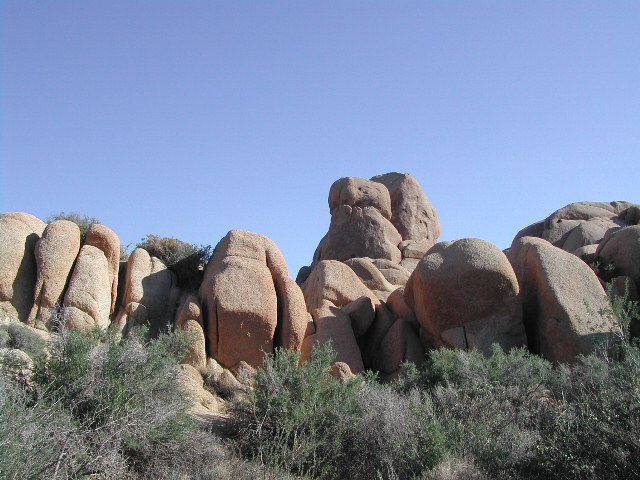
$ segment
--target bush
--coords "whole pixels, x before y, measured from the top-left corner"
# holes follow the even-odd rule
[[[171,270],[176,274],[178,285],[183,288],[189,290],[197,290],[203,278],[203,270],[211,256],[212,252],[212,247],[203,245],[190,244],[176,238],[170,237],[164,237],[153,234],[149,234],[138,243],[136,247],[145,249],[149,254],[158,258]]]
[[[67,220],[77,224],[80,229],[81,235],[81,242],[84,243],[87,234],[92,224],[99,224],[101,223],[97,218],[85,216],[75,212],[67,213],[61,212],[56,215],[51,215],[46,218],[46,224],[58,220]]]
[[[240,422],[237,443],[242,454],[261,462],[295,474],[324,479],[406,478],[436,464],[441,455],[441,437],[429,405],[422,402],[417,391],[412,397],[404,398],[387,387],[364,382],[360,378],[343,385],[330,374],[330,366],[336,356],[329,345],[315,347],[311,360],[298,366],[300,354],[292,351],[280,350],[265,359],[265,367],[257,371],[253,391],[234,407]]]

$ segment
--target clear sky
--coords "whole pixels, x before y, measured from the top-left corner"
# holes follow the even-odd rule
[[[125,245],[151,233],[177,237],[192,243],[215,245],[231,228],[246,229],[270,236],[283,251],[293,276],[306,263],[330,224],[327,200],[330,184],[341,176],[369,177],[391,171],[414,173],[438,211],[443,228],[442,240],[479,236],[506,249],[517,231],[571,202],[625,200],[640,203],[640,1],[612,1],[290,1],[19,1],[2,1],[1,64],[0,211],[25,211],[42,218],[61,211],[75,211],[98,218],[118,233]]]

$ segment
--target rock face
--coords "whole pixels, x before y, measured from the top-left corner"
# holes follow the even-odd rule
[[[96,325],[106,329],[109,323],[109,317],[112,301],[112,287],[110,267],[109,262],[103,251],[94,246],[85,244],[81,249],[63,302],[63,321],[68,329],[88,329]]]
[[[514,242],[518,239],[527,236],[543,238],[559,248],[572,253],[577,249],[586,245],[597,244],[609,233],[621,227],[638,223],[637,214],[639,210],[638,205],[627,202],[577,202],[566,206],[553,213],[546,219],[529,226],[519,232],[515,237]]]
[[[465,349],[475,348],[485,353],[490,353],[492,343],[499,343],[505,350],[526,345],[526,337],[523,325],[518,283],[509,261],[500,249],[491,243],[478,239],[463,239],[452,243],[442,242],[434,246],[420,262],[412,274],[405,288],[405,301],[414,312],[430,344],[425,346],[446,346]]]
[[[640,225],[635,225],[622,228],[614,232],[608,236],[600,243],[596,252],[596,258],[601,264],[614,266],[614,270],[617,275],[625,275],[631,277],[637,285],[640,285]]]
[[[85,242],[78,255],[68,288],[63,301],[63,320],[68,329],[88,329],[95,325],[105,329],[109,324],[109,318],[115,307],[117,292],[120,246],[119,237],[109,228],[100,224],[93,224],[88,231]]]
[[[435,243],[441,234],[441,228],[438,214],[418,182],[413,175],[393,172],[382,175],[375,176],[371,180],[385,185],[390,193],[392,214],[391,221],[404,240],[425,240]]]
[[[36,244],[45,228],[46,224],[30,214],[18,212],[0,213],[0,315],[8,318],[25,322],[27,321],[34,301],[34,291],[37,275],[37,267],[34,254]]]
[[[140,326],[149,326],[153,334],[165,328],[173,318],[174,305],[176,301],[177,293],[175,275],[158,258],[150,256],[148,252],[141,248],[137,248],[129,257],[126,273],[126,282],[124,292],[124,298],[115,321],[125,332]]]
[[[37,243],[35,250],[35,256],[37,267],[37,277],[34,294],[35,301],[29,317],[29,324],[37,323],[41,326],[51,327],[50,322],[52,314],[57,306],[62,304],[65,289],[69,280],[72,268],[78,254],[81,242],[81,235],[79,227],[73,222],[65,220],[57,220],[46,226],[41,239]]]
[[[572,362],[580,354],[586,355],[593,352],[598,341],[606,341],[610,335],[611,325],[607,317],[600,313],[608,308],[609,304],[604,290],[594,272],[577,257],[562,250],[541,239],[530,237],[524,237],[515,241],[508,253],[520,284],[524,310],[524,320],[530,350],[553,362]]]
[[[206,348],[206,341],[203,326],[202,312],[199,300],[195,294],[189,294],[183,298],[176,313],[176,328],[182,330],[189,332],[193,337],[193,342],[189,347],[187,352],[181,363],[191,365],[196,368],[204,369],[207,361]]]
[[[101,224],[92,224],[86,236],[85,245],[89,245],[94,246],[102,251],[106,258],[108,263],[109,280],[111,288],[111,298],[110,313],[114,313],[117,295],[120,249],[120,241],[118,235],[106,226]]]
[[[261,366],[266,353],[273,352],[274,347],[284,346],[288,348],[300,349],[310,318],[306,311],[302,292],[289,276],[285,260],[275,243],[263,235],[233,229],[220,241],[206,269],[199,296],[202,301],[207,334],[208,348],[213,357],[225,367],[231,368],[243,361],[252,366]]]

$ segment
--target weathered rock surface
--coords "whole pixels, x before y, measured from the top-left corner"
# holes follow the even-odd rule
[[[137,248],[129,257],[126,275],[126,281],[123,300],[115,320],[119,327],[126,332],[140,326],[148,326],[154,334],[167,326],[173,318],[177,293],[175,275],[164,264],[160,259],[153,257],[143,248]]]
[[[389,283],[395,286],[405,286],[410,276],[411,272],[399,264],[383,259],[373,259],[372,262],[378,269]]]
[[[94,224],[89,228],[84,245],[91,245],[101,250],[105,256],[108,262],[109,278],[111,289],[111,297],[110,314],[114,313],[117,295],[120,251],[120,239],[116,233],[104,225],[100,224]]]
[[[435,244],[441,233],[441,227],[438,214],[416,179],[412,174],[391,173],[375,176],[371,180],[385,185],[389,192],[391,200],[391,221],[401,235],[403,240],[425,240]]]
[[[571,252],[582,246],[599,243],[607,233],[623,226],[634,225],[638,222],[636,212],[640,211],[637,205],[627,202],[577,202],[566,206],[558,210],[545,219],[521,230],[514,239],[514,243],[517,239],[527,236],[539,237],[566,251]]]
[[[34,291],[37,275],[37,267],[34,253],[36,244],[45,228],[46,224],[37,218],[29,214],[20,212],[9,212],[0,215],[0,315],[23,322],[27,322],[34,300]]]
[[[316,330],[315,333],[306,337],[302,347],[302,359],[307,361],[310,357],[315,344],[323,344],[330,341],[336,353],[336,362],[342,362],[348,365],[352,373],[356,374],[362,372],[364,369],[361,353],[353,331],[351,318],[340,309],[334,306],[324,305],[319,308],[312,310],[311,314],[313,318]]]
[[[608,339],[611,328],[610,320],[600,313],[609,307],[605,292],[594,272],[583,262],[575,256],[555,247],[545,240],[532,237],[524,237],[515,241],[508,253],[519,281],[524,309],[524,320],[530,350],[553,362],[572,362],[580,354],[586,355],[594,351],[597,342]]]
[[[365,285],[365,286],[371,290],[392,292],[395,288],[384,276],[369,258],[353,258],[344,261],[344,263],[349,266]]]
[[[212,258],[206,268],[204,280],[199,292],[203,304],[209,352],[224,366],[230,368],[243,361],[254,367],[262,365],[264,355],[273,351],[275,347],[282,345],[299,350],[310,320],[299,287],[290,279],[284,258],[275,243],[263,235],[233,229],[219,243]]]
[[[357,257],[383,258],[399,263],[401,259],[401,253],[397,246],[401,242],[402,238],[390,221],[386,218],[374,207],[352,207],[348,205],[341,205],[333,210],[329,232],[321,241],[314,255],[314,263],[324,260],[344,260]]]
[[[320,307],[328,302],[336,307],[342,307],[364,296],[370,298],[374,304],[378,304],[379,300],[362,282],[352,269],[344,263],[333,260],[326,260],[318,263],[311,274],[302,286],[307,308],[310,312]]]
[[[34,293],[35,300],[29,316],[28,323],[33,324],[37,323],[41,326],[51,327],[50,323],[51,317],[57,306],[61,306],[67,284],[75,261],[80,249],[81,239],[80,229],[75,223],[65,220],[57,220],[47,225],[40,240],[36,243],[35,254],[37,269],[37,278]]]
[[[105,329],[109,323],[109,318],[112,302],[112,286],[111,269],[108,260],[103,251],[92,245],[85,244],[80,250],[63,303],[63,321],[68,329],[88,329],[96,325]]]
[[[198,414],[216,414],[222,412],[224,408],[224,402],[220,399],[204,388],[204,381],[198,370],[191,365],[187,364],[181,364],[177,376],[178,384],[183,392],[193,403],[192,412]]]
[[[182,359],[181,363],[191,365],[196,368],[205,369],[207,360],[205,333],[204,335],[202,313],[199,300],[195,294],[189,294],[184,296],[176,312],[176,328],[188,332],[193,337],[193,341],[189,346],[184,358]]]
[[[615,269],[615,275],[626,275],[632,278],[636,284],[640,284],[640,225],[623,227],[609,235],[600,243],[596,252],[596,260],[603,265],[612,265]]]
[[[399,317],[390,328],[380,344],[380,348],[378,366],[381,371],[386,374],[390,374],[396,372],[400,367],[403,362],[412,362],[418,365],[422,364],[425,360],[425,352],[418,336],[407,321]]]
[[[405,299],[408,306],[413,310],[425,333],[433,345],[469,349],[474,348],[488,354],[493,343],[499,343],[505,350],[526,345],[526,337],[522,320],[522,313],[517,279],[507,258],[499,248],[488,242],[478,239],[463,239],[452,243],[442,242],[434,246],[420,262],[411,276],[405,288]]]

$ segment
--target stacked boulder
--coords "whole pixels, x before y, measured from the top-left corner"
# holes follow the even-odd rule
[[[231,230],[217,245],[214,254],[206,267],[204,279],[199,290],[209,353],[224,367],[233,368],[244,362],[253,367],[261,366],[265,355],[280,347],[299,350],[310,322],[301,290],[289,275],[285,260],[275,243],[263,235],[245,231]]]
[[[308,309],[314,321],[303,347],[304,354],[308,356],[314,344],[331,340],[342,369],[348,366],[354,374],[366,368],[374,368],[386,375],[394,375],[403,361],[423,361],[424,352],[418,337],[418,326],[413,315],[395,291],[403,288],[419,260],[437,240],[441,230],[438,215],[416,179],[410,174],[390,173],[367,179],[352,177],[340,178],[332,186],[329,193],[329,205],[331,220],[329,230],[316,249],[312,264],[301,269],[297,279],[304,293]]]

